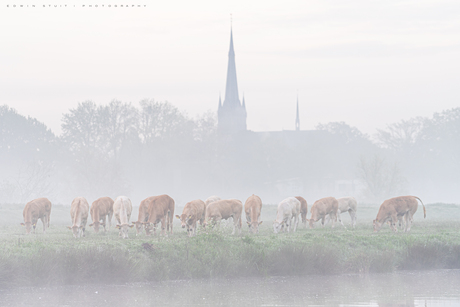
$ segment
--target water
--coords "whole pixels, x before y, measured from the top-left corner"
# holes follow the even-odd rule
[[[34,288],[17,288],[0,291],[0,306],[169,306],[314,306],[460,306],[460,270],[437,270],[435,271],[417,271],[386,274],[375,274],[366,276],[354,275],[287,277],[251,278],[223,280],[196,280],[143,283],[120,285],[89,285]]]

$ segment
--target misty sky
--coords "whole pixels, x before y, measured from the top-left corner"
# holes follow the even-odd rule
[[[239,92],[245,95],[248,117],[248,129],[256,131],[294,129],[296,96],[299,96],[301,129],[312,129],[319,123],[343,121],[370,134],[390,123],[417,116],[430,116],[435,112],[460,106],[460,2],[435,0],[383,1],[222,1],[169,1],[123,0],[122,3],[147,4],[147,8],[6,8],[6,4],[82,4],[83,0],[2,0],[0,10],[0,105],[7,104],[22,114],[38,118],[59,135],[62,114],[86,100],[92,100],[98,104],[106,104],[115,99],[136,104],[144,98],[170,102],[192,116],[217,108],[219,93],[224,97],[230,32],[230,13],[233,13],[233,29]],[[91,0],[84,3],[120,4],[118,0]]]

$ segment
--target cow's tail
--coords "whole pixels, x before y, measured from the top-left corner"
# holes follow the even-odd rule
[[[417,199],[421,202],[421,203],[423,207],[424,214],[424,218],[426,218],[426,210],[424,205],[421,199],[415,196],[413,197]]]

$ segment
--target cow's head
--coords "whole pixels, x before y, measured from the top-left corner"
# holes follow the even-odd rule
[[[307,219],[307,220],[309,223],[310,230],[311,229],[315,228],[314,227],[315,220],[313,218],[311,219]]]
[[[89,223],[89,227],[93,227],[94,225],[94,229],[97,234],[99,230],[99,226],[101,226],[105,227],[106,224],[102,222],[97,221],[95,222],[94,222],[90,224]]]
[[[26,223],[20,223],[22,226],[26,227],[26,234],[30,234],[32,229],[32,226],[35,232],[36,223],[28,222],[24,222]]]
[[[281,223],[275,220],[273,224],[274,232],[274,233],[278,233],[281,229],[283,229],[285,223],[284,219]]]
[[[68,225],[68,229],[71,229],[73,234],[74,238],[78,238],[81,237],[82,233],[83,226],[77,226],[75,225],[71,227],[69,226]]]
[[[131,223],[135,226],[136,232],[136,236],[140,235],[141,231],[142,233],[143,228],[145,228],[143,223],[138,221],[134,222]]]
[[[250,231],[255,234],[255,233],[259,233],[258,232],[259,225],[263,222],[261,221],[262,222],[254,221],[252,222],[247,222],[248,226]]]
[[[128,239],[128,232],[129,228],[135,227],[133,226],[135,225],[130,225],[126,223],[127,224],[120,224],[122,225],[117,224],[116,227],[116,228],[120,230],[120,232],[121,236],[125,239]]]
[[[192,215],[190,215],[182,214],[181,216],[177,215],[176,216],[181,222],[181,227],[184,228],[187,226],[191,226],[193,223]]]
[[[373,226],[374,232],[376,232],[380,231],[381,227],[384,223],[379,221],[376,219],[374,220],[373,221]]]

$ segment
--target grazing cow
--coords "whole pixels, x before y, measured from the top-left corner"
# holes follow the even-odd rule
[[[93,226],[96,233],[99,231],[99,225],[103,225],[105,233],[107,231],[106,226],[106,216],[108,223],[108,229],[111,225],[111,221],[113,214],[113,207],[114,201],[109,197],[101,197],[92,203],[90,210],[90,213],[93,223],[89,224],[89,228]]]
[[[222,220],[226,220],[232,217],[233,219],[233,229],[232,234],[235,234],[235,231],[237,228],[240,235],[241,231],[242,223],[241,218],[243,206],[241,201],[234,199],[229,199],[227,200],[219,200],[211,203],[207,206],[206,211],[205,225],[209,224],[214,223],[219,227]]]
[[[324,228],[325,223],[325,219],[328,214],[332,222],[332,228],[333,228],[337,220],[338,204],[338,200],[333,197],[327,197],[316,201],[311,208],[311,219],[309,220],[309,224],[310,228],[314,228],[314,223],[321,219],[321,223]]]
[[[196,224],[198,220],[202,226],[203,225],[205,218],[206,211],[206,207],[205,203],[201,200],[197,199],[187,203],[184,207],[183,212],[182,210],[182,215],[175,215],[181,222],[182,229],[183,228],[187,227],[187,232],[190,237],[196,235]]]
[[[145,229],[146,225],[145,223],[148,221],[148,217],[149,217],[148,213],[148,209],[149,205],[153,200],[155,198],[159,196],[151,196],[141,201],[140,205],[139,206],[138,220],[136,222],[132,222],[136,227],[136,236],[140,234],[141,233],[143,228]]]
[[[217,201],[222,199],[221,198],[217,196],[212,196],[208,197],[205,201],[206,208],[210,203]]]
[[[390,221],[390,228],[397,232],[396,221],[404,218],[405,222],[405,232],[410,231],[411,224],[413,219],[413,214],[416,212],[418,205],[417,199],[421,202],[424,212],[424,218],[426,218],[426,210],[424,205],[420,198],[413,196],[401,196],[386,200],[382,203],[380,207],[376,218],[373,222],[374,232],[378,232],[383,224],[388,220]]]
[[[288,197],[279,203],[277,210],[277,215],[275,220],[273,224],[274,233],[278,233],[281,230],[285,231],[290,232],[292,223],[292,219],[294,219],[293,232],[295,232],[297,227],[299,218],[301,203],[297,198],[293,197]]]
[[[341,219],[341,214],[345,212],[349,212],[351,219],[351,223],[353,228],[354,228],[356,224],[356,220],[357,202],[355,198],[353,197],[345,197],[341,198],[337,198],[338,204],[338,206],[337,217],[340,223],[345,227]],[[326,218],[326,224],[329,222],[330,218],[329,214]]]
[[[26,227],[26,234],[30,234],[31,230],[35,233],[36,224],[39,218],[42,222],[43,226],[43,232],[46,233],[46,227],[49,228],[50,222],[51,202],[46,198],[38,198],[27,203],[24,208],[23,213],[24,223],[21,223],[21,225]]]
[[[128,238],[128,230],[135,225],[129,225],[129,222],[132,211],[132,204],[129,198],[125,196],[120,196],[116,198],[113,206],[113,210],[115,218],[118,223],[115,227],[119,229],[119,235],[126,239]]]
[[[253,195],[249,197],[246,201],[244,205],[244,208],[246,216],[248,226],[251,232],[256,233],[258,233],[258,228],[261,223],[260,218],[262,206],[262,202],[259,196],[257,196],[253,194]]]
[[[308,206],[307,202],[303,197],[299,196],[294,197],[299,200],[301,204],[300,210],[300,214],[302,219],[302,222],[304,226],[305,229],[306,227],[307,220]]]
[[[173,229],[173,220],[175,204],[174,200],[169,196],[165,194],[153,198],[149,203],[148,208],[148,217],[147,222],[144,222],[146,233],[146,235],[150,235],[152,228],[155,236],[156,229],[156,225],[161,221],[162,234],[165,234],[165,227],[172,235]]]
[[[70,212],[72,223],[72,227],[68,226],[69,229],[71,229],[75,238],[84,237],[85,227],[87,222],[89,210],[89,205],[87,201],[84,197],[76,197],[72,202]]]

